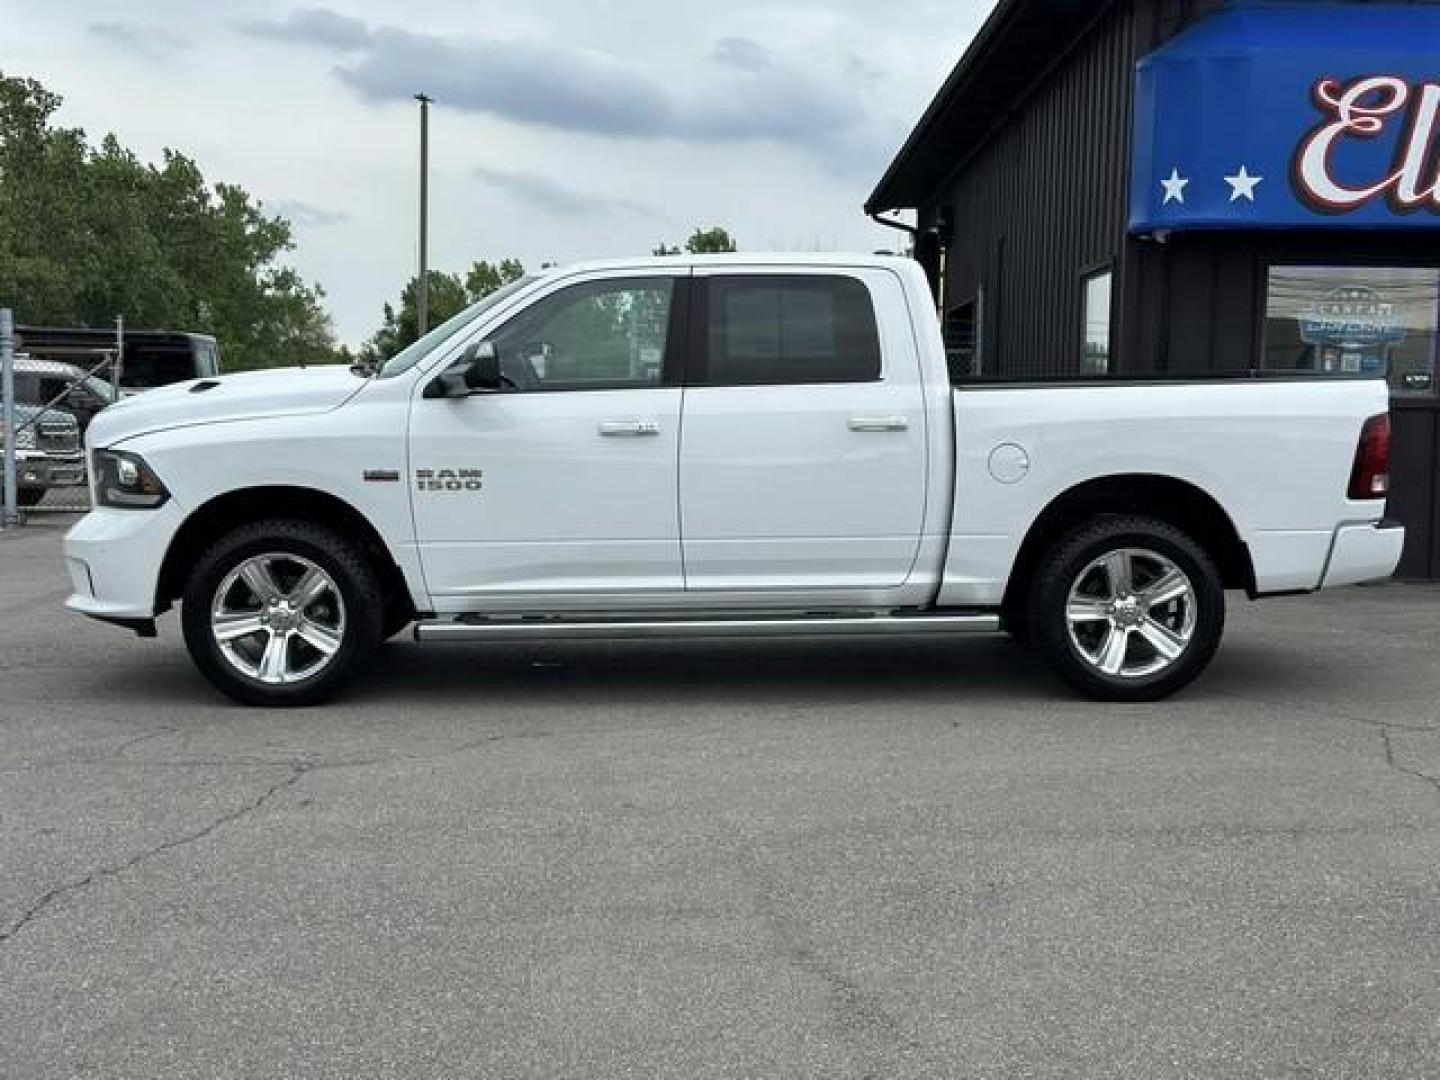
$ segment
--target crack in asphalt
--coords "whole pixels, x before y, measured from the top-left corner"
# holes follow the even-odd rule
[[[400,754],[360,760],[328,762],[309,760],[272,761],[256,760],[149,762],[139,759],[111,757],[82,763],[89,764],[99,761],[183,767],[221,767],[288,766],[290,772],[258,796],[235,810],[217,818],[202,828],[147,849],[116,865],[97,868],[85,876],[54,887],[40,897],[9,927],[0,931],[0,945],[6,944],[54,903],[62,898],[87,888],[102,880],[120,875],[151,859],[205,838],[221,828],[257,811],[280,792],[294,786],[302,777],[311,772],[361,768],[404,762],[438,761],[476,750],[493,743],[510,740],[544,738],[553,734],[548,731],[515,733],[494,733],[458,744],[446,750],[431,754]],[[135,744],[176,731],[172,726],[142,734],[117,747],[117,753]]]
[[[163,726],[132,737],[116,746],[113,751],[114,756],[121,756],[129,749],[144,742],[177,732],[178,728],[171,726]]]
[[[1440,777],[1406,766],[1399,761],[1394,741],[1394,732],[1428,735],[1440,734],[1440,727],[1430,725],[1408,724],[1374,719],[1342,712],[1330,712],[1323,714],[1333,721],[1363,725],[1377,730],[1381,738],[1384,761],[1388,768],[1400,774],[1427,783],[1440,795]],[[1290,702],[1266,700],[1259,703],[1307,716],[1312,715],[1309,711]]]
[[[437,762],[482,748],[493,743],[548,738],[557,733],[546,730],[531,732],[496,733],[463,742],[445,750],[422,754],[404,753],[331,761],[289,758],[257,757],[154,759],[124,755],[122,751],[138,743],[180,730],[173,727],[136,737],[116,749],[115,753],[102,756],[36,762],[28,764],[0,767],[0,776],[34,772],[41,769],[59,769],[99,765],[112,766],[117,765],[141,768],[228,768],[277,767],[302,763],[305,770],[314,772],[366,768],[391,764]]]
[[[833,1023],[867,1061],[860,1074],[862,1080],[873,1080],[888,1073],[882,1062],[895,1053],[911,1060],[926,1051],[922,1043],[907,1032],[901,1018],[892,1013],[856,979],[830,960],[812,943],[803,919],[785,908],[772,895],[762,868],[752,856],[743,854],[736,860],[749,888],[751,915],[761,923],[778,958],[820,986],[828,1003]]]
[[[1428,784],[1440,795],[1440,778],[1400,763],[1397,756],[1392,730],[1395,726],[1377,722],[1376,725],[1379,729],[1383,747],[1385,761],[1388,767],[1395,771]],[[1402,730],[1416,730],[1409,728],[1398,728]]]
[[[252,814],[281,792],[295,785],[313,766],[303,762],[291,762],[286,776],[272,784],[263,793],[234,810],[213,820],[203,827],[144,850],[118,864],[97,868],[83,877],[55,886],[41,896],[9,927],[0,931],[0,945],[7,944],[58,900],[85,889],[103,880],[121,875],[151,859],[203,839],[225,826]]]
[[[1405,724],[1388,721],[1380,721],[1362,717],[1340,716],[1340,718],[1382,729],[1386,729],[1416,733],[1433,733],[1440,732],[1440,727],[1434,726]]]

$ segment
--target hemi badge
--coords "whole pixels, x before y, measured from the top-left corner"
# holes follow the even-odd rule
[[[400,478],[399,470],[377,469],[368,469],[363,471],[363,479],[368,482],[398,482]]]

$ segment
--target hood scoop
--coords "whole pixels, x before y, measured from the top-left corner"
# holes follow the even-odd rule
[[[189,392],[197,394],[206,392],[219,386],[220,384],[217,380],[211,379],[205,379],[196,383],[189,388]]]

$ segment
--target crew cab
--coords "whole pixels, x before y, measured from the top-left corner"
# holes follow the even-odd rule
[[[926,280],[917,263],[892,256],[729,256],[591,263],[525,278],[487,297],[379,366],[269,371],[187,382],[122,402],[97,415],[87,434],[95,508],[66,537],[71,609],[153,636],[156,617],[179,601],[185,642],[201,672],[233,699],[263,705],[313,704],[340,690],[381,642],[412,624],[419,642],[638,637],[1009,633],[1034,645],[1073,688],[1103,700],[1152,700],[1181,689],[1206,667],[1220,643],[1228,589],[1256,598],[1347,585],[1391,575],[1401,554],[1404,530],[1385,519],[1389,447],[1388,395],[1383,381],[1320,378],[952,384]]]

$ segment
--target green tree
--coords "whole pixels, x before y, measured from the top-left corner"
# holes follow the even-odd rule
[[[697,228],[685,243],[686,250],[691,254],[724,253],[734,253],[737,249],[737,244],[724,227],[714,226],[708,229]]]
[[[465,279],[465,289],[472,303],[484,298],[500,288],[524,276],[525,271],[522,262],[513,258],[505,258],[493,264],[483,260],[473,264]]]
[[[726,229],[720,226],[713,226],[707,229],[697,227],[685,243],[683,251],[692,254],[731,253],[737,251],[737,244]],[[677,246],[669,246],[663,241],[651,251],[653,255],[664,257],[682,255],[682,249]]]
[[[18,320],[39,324],[108,326],[118,314],[132,326],[212,333],[219,341],[227,370],[335,360],[333,325],[322,305],[323,292],[279,261],[294,245],[289,222],[267,214],[240,186],[207,183],[194,160],[167,148],[159,165],[142,162],[112,135],[93,148],[82,130],[54,127],[51,121],[62,100],[35,81],[0,75],[0,305],[14,307]]]
[[[429,270],[428,326],[433,329],[471,304],[524,275],[524,266],[518,259],[506,258],[496,262],[480,261],[473,264],[462,281],[460,274]],[[398,309],[388,302],[383,307],[383,320],[380,328],[363,347],[362,354],[369,361],[384,361],[418,339],[418,276],[411,278],[403,288]]]

